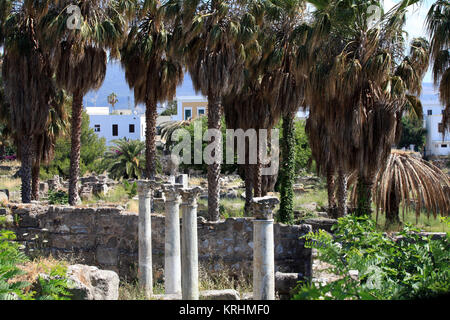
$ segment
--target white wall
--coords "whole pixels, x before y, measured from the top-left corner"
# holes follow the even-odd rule
[[[425,152],[425,156],[450,156],[450,133],[447,131],[444,137],[439,131],[439,125],[442,121],[442,115],[443,107],[439,103],[433,102],[435,103],[425,103],[423,106],[424,122],[424,126],[427,130]],[[429,111],[431,111],[431,115],[429,115]]]
[[[143,140],[143,135],[141,123],[141,116],[135,115],[90,115],[90,127],[95,130],[95,125],[100,125],[100,131],[95,133],[101,137],[105,137],[107,145],[112,145],[111,141],[114,140],[124,138],[124,137],[131,140]],[[114,123],[118,125],[118,135],[113,137],[113,131],[112,127]],[[129,132],[129,124],[134,124],[135,128],[134,133]]]

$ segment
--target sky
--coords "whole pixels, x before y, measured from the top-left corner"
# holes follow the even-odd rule
[[[107,102],[107,96],[113,92],[117,94],[119,101],[115,107],[121,109],[123,108],[134,107],[134,100],[133,93],[129,88],[125,80],[124,72],[119,63],[109,63],[106,76],[103,86],[96,92],[91,92],[86,95],[84,101],[84,106],[110,106]],[[408,11],[405,29],[408,34],[408,42],[416,37],[426,37],[425,24],[426,16],[431,6],[436,1],[428,0],[422,0],[420,5],[414,5]],[[432,80],[430,69],[424,77],[424,88],[422,98],[428,100],[437,100],[436,91],[431,84]],[[189,74],[185,74],[183,84],[177,88],[177,96],[192,96],[196,94],[193,88]],[[385,11],[389,10],[399,2],[399,0],[384,0]],[[142,111],[144,107],[141,105],[137,107]]]

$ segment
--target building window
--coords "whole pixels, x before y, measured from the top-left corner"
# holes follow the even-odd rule
[[[113,124],[112,127],[112,135],[114,136],[118,136],[118,126],[117,124]]]
[[[427,110],[427,115],[430,115],[428,116],[432,115],[432,110]]]
[[[188,108],[190,109],[185,109],[184,112],[184,120],[188,120],[188,119],[192,118],[192,109]]]
[[[443,123],[439,123],[438,126],[438,132],[440,133],[444,133],[444,128]]]
[[[100,132],[101,131],[100,128],[101,128],[99,124],[95,124],[97,125],[94,125],[94,131],[96,132]]]
[[[134,124],[130,124],[129,127],[129,133],[135,133],[135,125]]]
[[[198,114],[198,117],[205,115],[205,108],[198,108],[198,112],[197,110]]]
[[[441,148],[447,148],[447,144],[443,144],[442,143]]]

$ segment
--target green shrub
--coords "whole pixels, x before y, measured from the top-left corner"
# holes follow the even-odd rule
[[[68,193],[62,190],[57,190],[59,191],[49,191],[48,196],[49,204],[68,204]]]
[[[328,263],[332,266],[330,271],[337,275],[341,278],[326,285],[320,284],[312,284],[300,285],[294,299],[407,299],[428,298],[450,293],[450,251],[448,235],[444,240],[432,240],[428,237],[423,237],[418,234],[419,230],[407,224],[398,235],[403,237],[402,241],[397,241],[376,230],[374,221],[364,217],[347,216],[338,220],[338,224],[333,226],[334,236],[322,230],[305,236],[307,247],[316,248],[320,254],[319,259]],[[358,274],[357,278],[351,275],[351,271]]]
[[[14,299],[31,300],[66,300],[70,299],[70,294],[68,290],[69,284],[66,275],[66,267],[62,265],[53,266],[49,271],[48,275],[44,276],[38,276],[37,282],[37,286],[25,281],[18,281],[17,278],[26,274],[19,266],[29,261],[28,257],[20,250],[20,245],[14,241],[17,238],[13,232],[5,230],[0,230],[0,300],[10,300]],[[31,287],[39,289],[37,291],[25,290]]]
[[[8,281],[25,273],[17,265],[28,260],[24,253],[19,250],[19,244],[13,241],[16,237],[13,232],[5,230],[0,230],[0,300],[11,300],[17,297],[21,299],[31,298],[23,293],[24,288],[30,285],[28,282],[20,281],[14,282]]]
[[[137,195],[137,182],[133,182],[131,185],[128,181],[124,180],[124,186],[125,192],[129,195],[127,196],[131,199]]]

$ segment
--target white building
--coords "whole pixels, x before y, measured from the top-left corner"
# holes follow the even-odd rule
[[[447,131],[444,138],[442,134],[443,130],[442,121],[442,116],[443,106],[436,101],[431,102],[423,103],[424,122],[424,127],[427,131],[426,138],[426,142],[424,154],[426,156],[450,156],[450,133]]]
[[[90,118],[90,127],[101,137],[105,137],[107,145],[111,145],[111,141],[113,140],[125,138],[132,140],[138,140],[145,141],[145,116],[131,112],[131,114],[124,114],[119,112],[116,114],[111,114],[109,111],[109,107],[87,107],[86,110]]]
[[[126,138],[130,140],[136,140],[145,141],[145,132],[146,126],[145,115],[136,111],[128,110],[130,109],[117,110],[110,112],[110,107],[86,107],[86,111],[90,118],[90,126],[98,136],[106,138],[106,144],[111,145],[113,140]],[[172,120],[170,116],[158,116],[156,124],[159,133],[159,128],[162,123]],[[156,140],[159,140],[158,135]]]

